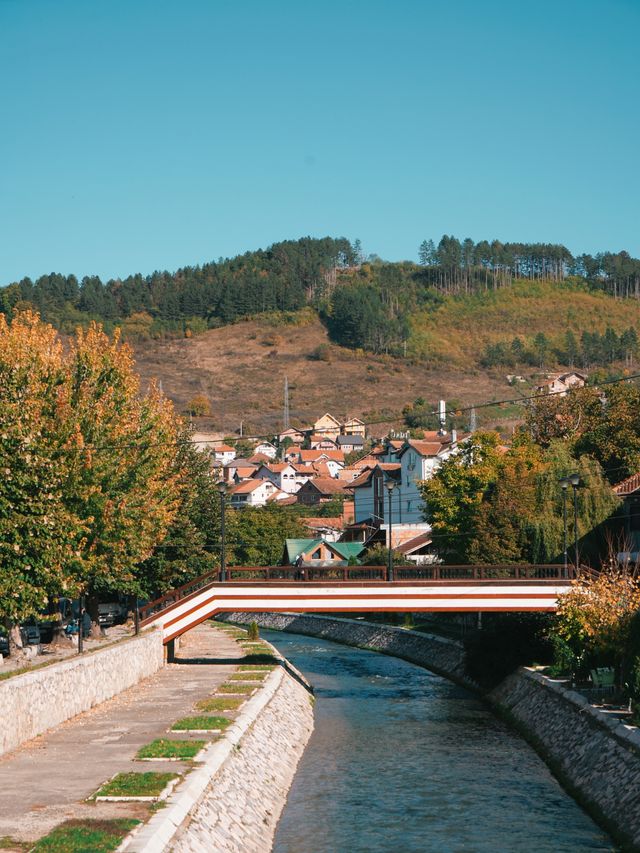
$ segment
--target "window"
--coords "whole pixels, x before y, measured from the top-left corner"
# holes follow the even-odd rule
[[[321,559],[321,553],[320,549],[317,549],[312,555],[312,559]]]
[[[407,502],[407,512],[411,512],[412,510],[412,502],[413,501],[409,500]]]

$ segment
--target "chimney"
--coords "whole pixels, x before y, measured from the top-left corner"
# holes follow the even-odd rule
[[[445,430],[446,423],[446,404],[445,400],[440,400],[438,409],[440,426],[439,433],[441,435],[446,435],[446,428]]]

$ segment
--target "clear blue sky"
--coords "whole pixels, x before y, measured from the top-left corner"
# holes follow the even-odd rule
[[[564,242],[572,252],[625,249],[640,256],[640,83],[637,60],[640,31],[640,0],[368,0],[364,2],[265,0],[0,0],[0,284],[52,271],[110,277],[194,264],[303,235],[360,237],[364,250],[391,260],[416,258],[421,239],[452,233],[462,238]]]

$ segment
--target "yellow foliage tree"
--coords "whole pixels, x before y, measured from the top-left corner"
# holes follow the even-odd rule
[[[130,349],[93,324],[63,347],[54,330],[32,313],[19,314],[9,326],[0,314],[0,466],[5,472],[0,484],[0,607],[5,617],[16,621],[40,609],[48,595],[62,592],[87,594],[94,600],[93,617],[97,617],[96,595],[109,589],[131,594],[142,591],[143,585],[136,568],[163,539],[177,511],[182,492],[176,469],[177,424],[171,404],[154,388],[142,396]]]

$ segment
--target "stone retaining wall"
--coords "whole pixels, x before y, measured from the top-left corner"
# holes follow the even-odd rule
[[[221,620],[244,624],[255,621],[262,627],[321,638],[356,647],[371,649],[401,658],[429,669],[474,690],[479,690],[478,686],[466,676],[464,669],[464,648],[460,642],[432,634],[420,633],[401,628],[342,618],[305,615],[290,613],[246,613],[234,612],[217,616]]]
[[[302,678],[293,676],[283,667],[278,667],[269,675],[260,691],[246,703],[245,708],[221,739],[206,750],[203,764],[191,772],[161,810],[145,825],[130,836],[119,849],[131,853],[170,850],[174,853],[266,853],[271,850],[278,821],[299,760],[313,729],[313,699]]]
[[[640,731],[635,727],[622,725],[619,720],[590,705],[584,696],[566,689],[562,684],[523,667],[511,675],[497,688],[485,697],[497,713],[508,721],[528,740],[566,788],[592,816],[628,849],[640,851]],[[278,613],[230,613],[218,618],[240,623],[255,621],[263,627],[318,637],[350,645],[373,649],[397,656],[427,668],[481,693],[480,687],[464,675],[464,650],[461,644],[449,639],[344,618]]]
[[[566,689],[562,685],[531,670],[521,669],[511,675],[487,697],[491,704],[528,739],[566,787],[587,810],[615,836],[634,850],[640,850],[640,731],[635,727],[623,725],[620,720],[590,705],[583,695]]]
[[[0,756],[47,730],[101,703],[151,675],[163,666],[162,631],[153,630],[101,649],[78,656],[26,673],[14,676],[0,682]]]

